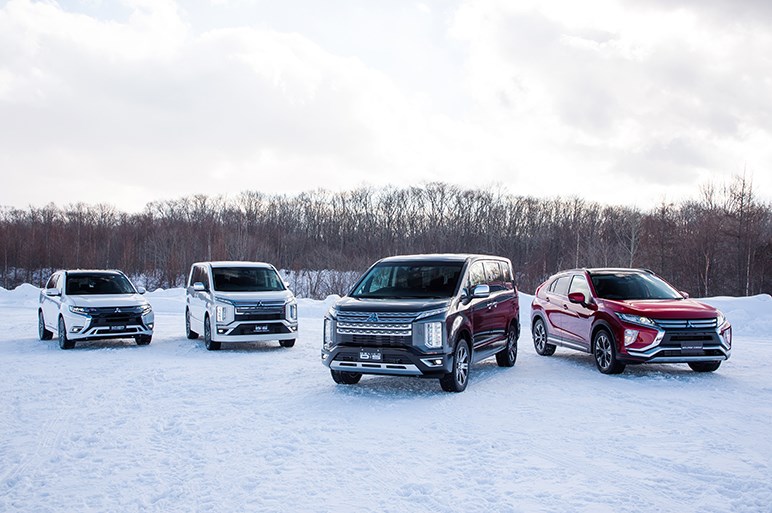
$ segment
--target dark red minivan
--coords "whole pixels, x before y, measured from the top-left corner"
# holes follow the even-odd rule
[[[555,274],[537,288],[532,305],[531,325],[535,350],[539,355],[550,356],[560,346],[593,354],[598,371],[607,374],[622,373],[626,365],[651,362],[664,363],[686,363],[696,372],[711,372],[718,369],[722,361],[730,358],[732,337],[731,326],[721,312],[710,306],[689,298],[649,270],[600,268],[568,270]]]

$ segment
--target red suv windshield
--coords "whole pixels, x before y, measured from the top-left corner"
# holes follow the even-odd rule
[[[623,272],[606,272],[602,273],[594,273],[590,275],[598,298],[616,300],[648,300],[683,299],[682,295],[665,282],[655,276],[643,273]]]

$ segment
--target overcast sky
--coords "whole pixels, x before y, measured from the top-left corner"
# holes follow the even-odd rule
[[[141,210],[147,202],[198,193],[233,194],[246,189],[287,194],[319,188],[342,190],[365,184],[415,185],[434,180],[472,187],[501,187],[514,194],[576,196],[596,201],[645,207],[696,196],[700,183],[721,182],[746,169],[762,199],[772,199],[772,3],[768,0],[448,1],[356,0],[74,0],[60,1],[0,0],[0,205],[22,207],[54,203],[109,203],[128,211]]]

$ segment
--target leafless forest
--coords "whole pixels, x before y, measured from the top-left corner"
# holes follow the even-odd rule
[[[756,198],[749,180],[737,176],[729,185],[702,185],[698,200],[652,206],[649,210],[597,204],[576,198],[538,199],[485,189],[465,189],[443,183],[431,183],[421,187],[360,188],[343,192],[316,191],[290,196],[247,191],[229,198],[198,195],[175,200],[149,203],[141,213],[128,214],[106,204],[32,207],[26,209],[0,208],[1,287],[12,288],[25,281],[40,286],[52,271],[61,268],[120,268],[149,288],[180,286],[192,261],[219,259],[268,261],[285,271],[297,294],[318,297],[345,292],[355,277],[376,259],[393,254],[440,252],[470,252],[503,255],[512,259],[520,289],[530,293],[548,275],[565,268],[601,266],[648,267],[694,296],[743,295],[772,292],[772,207]]]

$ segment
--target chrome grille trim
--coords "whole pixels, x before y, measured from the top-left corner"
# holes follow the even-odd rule
[[[276,314],[283,313],[285,302],[281,301],[271,300],[272,301],[249,302],[234,302],[234,307],[236,315],[263,314]]]
[[[687,329],[703,330],[707,329],[714,330],[717,328],[717,318],[711,318],[709,319],[653,319],[657,325],[666,330],[689,330]]]
[[[372,316],[376,316],[379,323],[403,323],[401,324],[412,323],[417,314],[404,312],[366,312],[340,311],[337,316],[338,322],[361,323],[367,323]]]
[[[384,335],[402,337],[412,337],[412,323],[417,314],[413,313],[393,312],[359,312],[339,312],[337,317],[336,328],[336,332],[341,335]]]

